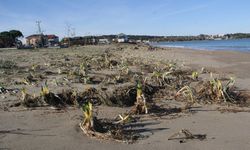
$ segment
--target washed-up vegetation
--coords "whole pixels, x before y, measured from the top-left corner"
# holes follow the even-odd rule
[[[211,75],[210,79],[204,79],[200,76],[207,73],[203,68],[201,72],[183,68],[175,62],[159,62],[134,58],[127,58],[121,53],[116,53],[113,50],[107,49],[97,53],[91,52],[90,54],[80,55],[83,53],[57,56],[59,59],[53,59],[48,62],[33,64],[26,64],[26,67],[18,67],[15,75],[17,76],[12,83],[19,88],[19,105],[12,106],[22,106],[30,108],[44,107],[51,106],[57,109],[61,109],[65,110],[69,107],[80,108],[83,114],[83,120],[79,125],[84,134],[90,137],[107,140],[112,140],[130,143],[145,137],[130,126],[131,122],[139,122],[141,117],[145,116],[150,117],[154,116],[159,117],[177,114],[189,113],[193,105],[197,104],[201,105],[205,104],[228,105],[237,106],[247,105],[246,98],[234,85],[235,79],[231,78],[222,80]],[[119,107],[129,109],[126,113],[117,114],[117,118],[113,119],[99,118],[98,117],[96,108],[100,105],[105,105],[109,107]],[[0,68],[15,68],[15,63],[0,61],[1,65]],[[169,106],[165,102],[168,101],[182,102],[183,106]],[[189,138],[198,138],[186,130],[181,131]],[[36,93],[31,89],[40,89]]]
[[[188,141],[186,140],[194,140],[196,139],[201,140],[201,141],[206,139],[206,134],[192,134],[189,130],[185,129],[181,129],[180,131],[172,135],[167,139],[170,140],[179,140],[180,143],[184,143]]]
[[[0,69],[12,69],[16,67],[16,63],[14,61],[6,60],[2,60],[1,58],[0,63]]]

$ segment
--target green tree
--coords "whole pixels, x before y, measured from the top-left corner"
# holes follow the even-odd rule
[[[21,42],[17,39],[20,37],[23,37],[23,35],[21,31],[17,30],[12,30],[8,31],[0,32],[0,47],[11,47],[16,45],[16,43],[20,43]]]
[[[0,32],[0,36],[6,38],[11,38],[11,34],[7,31],[2,31],[4,32]]]
[[[12,39],[16,39],[15,40],[20,37],[23,37],[23,35],[21,31],[17,30],[10,30],[9,32]]]

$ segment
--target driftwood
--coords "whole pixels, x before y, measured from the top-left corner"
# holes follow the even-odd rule
[[[206,134],[192,134],[189,130],[185,129],[181,129],[180,131],[172,135],[167,139],[170,140],[182,140],[179,142],[183,143],[181,142],[185,142],[183,140],[187,140],[189,139],[194,140],[192,139],[197,139],[202,141],[202,140],[206,139]]]

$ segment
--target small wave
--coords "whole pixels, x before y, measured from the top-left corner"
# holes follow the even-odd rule
[[[179,48],[185,48],[185,46],[181,46],[171,45],[158,45],[161,47],[166,47]]]
[[[181,48],[185,48],[203,50],[224,50],[242,51],[248,51],[249,53],[250,49],[250,40],[249,38],[247,41],[249,41],[247,44],[246,41],[246,40],[234,40],[209,41],[194,41],[172,42],[173,43],[167,42],[161,42],[153,45],[159,47],[164,47]]]

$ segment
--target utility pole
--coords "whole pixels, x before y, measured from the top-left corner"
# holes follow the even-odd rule
[[[67,33],[68,39],[70,37],[71,29],[71,25],[67,24],[66,27],[67,25]]]
[[[66,24],[67,28],[67,32],[68,40],[68,46],[70,46],[70,37],[71,29],[71,25],[70,24]]]
[[[41,34],[41,43],[40,43],[42,47],[45,45],[45,40],[43,34],[43,32],[41,28],[41,21],[36,21],[37,27],[37,32],[40,36]]]
[[[75,28],[71,28],[72,30],[71,35],[73,38],[76,34],[75,32]]]
[[[42,34],[41,25],[40,26],[41,22],[42,21],[36,21],[37,27],[38,28],[37,32],[38,34]]]

